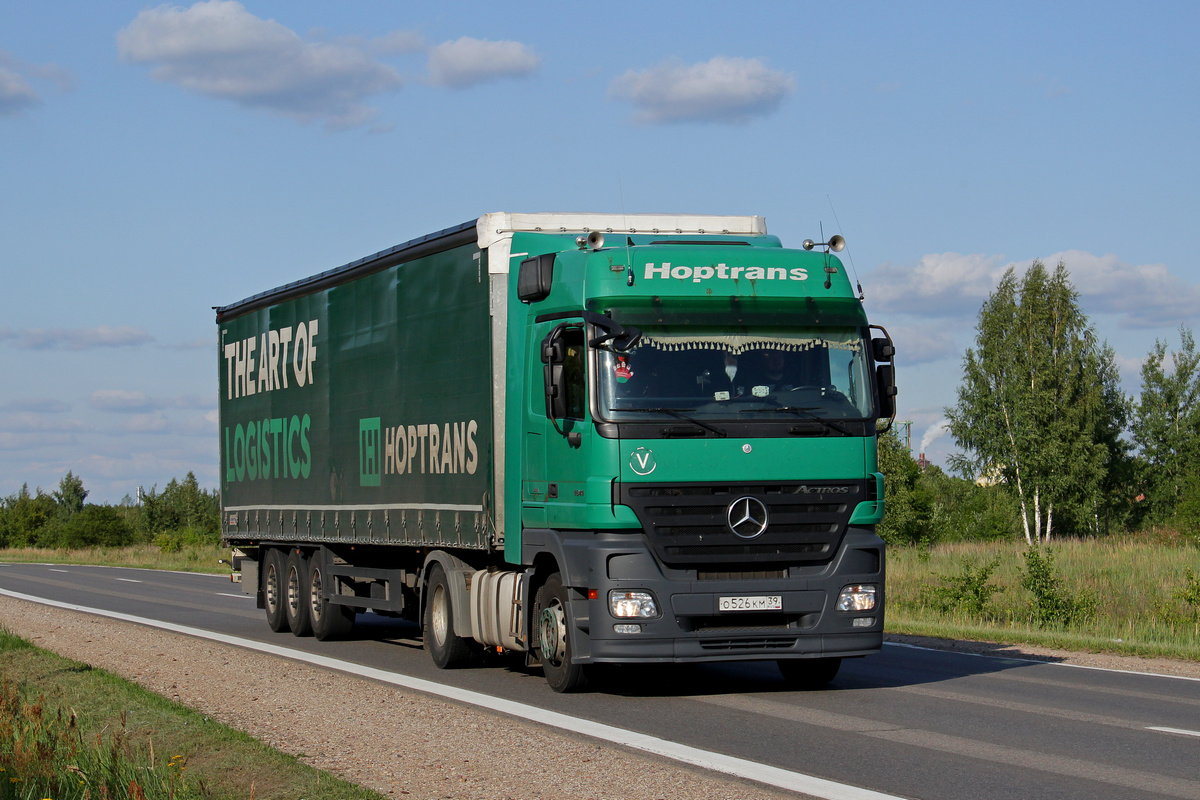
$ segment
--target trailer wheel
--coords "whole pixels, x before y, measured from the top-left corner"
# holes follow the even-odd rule
[[[567,606],[567,595],[559,573],[552,573],[538,591],[535,607],[538,611],[536,622],[538,626],[539,656],[547,682],[555,692],[564,693],[579,691],[587,685],[587,668],[573,661],[573,638]]]
[[[299,637],[312,635],[312,625],[308,601],[309,592],[307,584],[308,574],[308,561],[298,549],[294,549],[288,556],[287,561],[284,605],[288,624],[293,634]]]
[[[289,628],[284,599],[286,590],[286,558],[283,552],[275,547],[266,550],[263,562],[262,587],[265,611],[269,627],[275,632],[287,632]]]
[[[308,576],[308,584],[309,611],[311,618],[313,634],[320,642],[347,637],[354,628],[355,611],[351,607],[332,603],[324,596],[325,576],[321,559],[314,557],[311,561]]]
[[[842,659],[837,657],[827,658],[778,660],[777,665],[786,682],[793,688],[800,690],[811,690],[823,688],[835,678],[840,668]]]
[[[429,652],[434,663],[440,669],[450,669],[463,666],[472,661],[472,651],[468,640],[454,633],[454,621],[449,582],[441,564],[433,564],[426,588],[423,627],[423,638],[425,649]]]

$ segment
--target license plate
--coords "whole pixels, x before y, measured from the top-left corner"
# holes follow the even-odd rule
[[[730,611],[757,611],[782,610],[782,598],[778,595],[766,595],[762,596],[723,596],[718,598],[718,609],[723,612]]]

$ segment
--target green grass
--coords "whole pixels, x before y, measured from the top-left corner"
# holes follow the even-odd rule
[[[254,798],[258,800],[318,798],[333,800],[382,800],[382,796],[315,769],[177,703],[159,697],[112,674],[46,652],[9,633],[0,630],[0,770],[0,798],[84,798],[102,798]],[[120,792],[99,789],[98,779],[109,773]],[[55,794],[43,793],[52,786],[37,775],[50,775],[57,781]],[[136,780],[139,791],[129,791],[129,780]]]
[[[1082,600],[1088,610],[1081,619],[1069,623],[1037,624],[1033,594],[1021,585],[1027,547],[1022,543],[960,543],[939,545],[932,548],[892,548],[888,554],[887,632],[1011,643],[1027,643],[1068,649],[1200,660],[1200,603],[1195,602],[1200,564],[1200,549],[1190,544],[1170,544],[1129,537],[1107,539],[1052,542],[1053,566],[1060,580],[1056,591],[1066,598]],[[998,562],[987,583],[1001,588],[991,596],[982,613],[943,609],[931,587],[965,583],[978,568],[998,558]]]
[[[161,548],[151,544],[123,547],[94,547],[74,549],[16,548],[0,549],[0,562],[43,563],[98,565],[143,568],[218,574],[228,573],[230,568],[227,564],[218,564],[219,559],[229,560],[230,548],[219,546],[184,545],[178,552],[163,552]]]

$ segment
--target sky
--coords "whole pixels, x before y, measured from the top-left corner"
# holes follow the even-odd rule
[[[604,4],[250,0],[157,5],[122,1],[0,2],[0,497],[39,486],[51,491],[68,469],[82,478],[94,501],[112,502],[193,471],[204,486],[218,486],[216,326],[212,309],[496,210],[759,214],[786,246],[838,231],[848,240],[842,258],[861,282],[870,319],[889,328],[898,348],[899,420],[910,422],[912,447],[941,465],[956,446],[943,427],[981,305],[1007,268],[1064,261],[1098,335],[1114,347],[1126,392],[1138,392],[1140,365],[1157,338],[1177,347],[1180,325],[1195,329],[1200,313],[1200,269],[1194,240],[1200,202],[1200,4],[1188,3],[610,2]]]

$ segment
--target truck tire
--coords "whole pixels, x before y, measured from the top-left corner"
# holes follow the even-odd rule
[[[800,690],[811,690],[823,688],[835,678],[840,668],[842,658],[831,658],[801,659],[778,660],[777,665],[786,682],[792,688]]]
[[[269,627],[276,633],[287,632],[289,628],[285,607],[286,581],[286,557],[282,550],[271,548],[265,551],[262,568],[262,588],[265,611]]]
[[[288,625],[293,635],[300,637],[312,635],[312,626],[308,600],[309,592],[307,584],[308,574],[308,561],[299,549],[293,549],[287,558],[287,565],[285,575],[285,589],[284,604]]]
[[[555,692],[566,693],[579,691],[586,687],[588,680],[588,669],[573,661],[574,637],[573,627],[567,606],[568,597],[559,573],[552,573],[538,590],[535,606],[537,613],[539,659],[547,682]]]
[[[423,642],[435,665],[440,669],[451,669],[465,666],[473,660],[473,653],[468,639],[458,636],[454,630],[454,615],[451,590],[443,566],[435,563],[431,568],[425,591],[425,604],[423,624]]]
[[[324,597],[325,577],[322,559],[314,556],[311,560],[307,584],[308,588],[309,608],[313,634],[318,641],[326,641],[344,638],[352,632],[354,626],[355,612],[351,607],[332,603]]]

